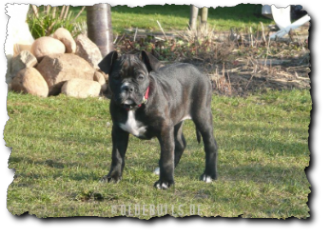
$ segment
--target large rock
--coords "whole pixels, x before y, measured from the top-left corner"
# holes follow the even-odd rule
[[[37,69],[45,79],[48,85],[50,90],[49,95],[57,95],[60,91],[60,86],[63,85],[63,82],[74,78],[78,78],[93,81],[94,71],[95,71],[88,62],[78,56],[74,54],[58,54],[54,55],[45,56],[41,62],[37,65]]]
[[[17,56],[12,58],[11,64],[11,74],[14,78],[17,74],[17,73],[23,69],[33,67],[37,64],[37,60],[35,56],[33,54],[26,50],[22,50]]]
[[[101,92],[103,93],[105,92],[107,88],[107,84],[105,78],[102,73],[96,70],[94,74],[93,80],[97,82],[101,85]]]
[[[77,48],[76,53],[78,55],[83,58],[87,61],[96,69],[98,69],[98,63],[102,60],[102,56],[100,50],[97,46],[97,45],[92,42],[87,36],[80,34],[76,39]]]
[[[63,84],[61,91],[62,93],[68,96],[79,98],[95,97],[99,96],[101,88],[101,86],[98,82],[85,80],[83,79],[79,79],[75,78],[68,81]]]
[[[27,93],[34,95],[36,95],[42,97],[47,97],[49,91],[48,86],[46,82],[40,73],[34,68],[26,68],[20,71],[19,71],[12,81],[11,86],[12,91]]]
[[[45,36],[46,37],[41,37],[34,41],[34,42],[32,45],[31,50],[32,54],[36,57],[39,62],[44,56],[49,55],[56,54],[65,53],[65,48],[64,44],[60,41],[51,37]]]
[[[76,51],[76,44],[71,34],[67,29],[63,28],[59,28],[54,32],[53,36],[54,38],[59,40],[64,44],[66,49],[66,53],[75,53]]]

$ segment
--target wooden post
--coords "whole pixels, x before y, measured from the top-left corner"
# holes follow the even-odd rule
[[[207,30],[207,23],[208,13],[208,9],[207,7],[203,7],[201,10],[201,29],[203,30]]]
[[[107,55],[109,52],[113,51],[113,36],[112,32],[111,13],[111,8],[109,4],[95,4],[97,5],[87,7],[87,18],[88,36],[99,48],[103,57]]]
[[[190,30],[196,30],[197,22],[198,12],[198,8],[192,5],[190,7],[190,19],[189,24]]]

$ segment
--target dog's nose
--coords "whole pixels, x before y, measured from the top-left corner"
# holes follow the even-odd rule
[[[122,88],[123,91],[129,92],[133,92],[134,91],[134,87],[131,85],[124,85]]]

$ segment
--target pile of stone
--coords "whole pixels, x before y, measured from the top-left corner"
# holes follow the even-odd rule
[[[96,97],[105,92],[107,88],[106,79],[106,75],[101,72],[98,67],[98,63],[102,60],[102,56],[98,47],[86,36],[81,34],[74,40],[69,31],[63,28],[58,28],[53,35],[39,38],[35,40],[29,50],[23,50],[17,56],[12,59],[11,72],[13,76],[12,80],[9,84],[9,89],[18,92],[27,93],[43,97],[57,95],[61,93],[70,96],[79,98]]]

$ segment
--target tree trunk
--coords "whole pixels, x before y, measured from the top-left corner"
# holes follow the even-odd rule
[[[203,7],[201,10],[201,29],[203,30],[207,30],[207,23],[208,13],[208,9],[207,7]]]
[[[198,8],[192,5],[190,7],[190,19],[189,24],[190,30],[196,30],[197,22],[198,12]]]
[[[107,55],[109,52],[113,51],[113,36],[112,32],[111,13],[111,8],[109,4],[98,4],[87,7],[87,18],[88,36],[99,48],[103,57]]]

